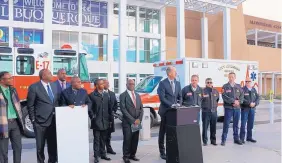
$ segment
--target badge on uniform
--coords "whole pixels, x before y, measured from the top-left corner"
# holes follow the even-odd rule
[[[226,90],[226,93],[230,93],[232,91],[230,90]]]
[[[190,92],[186,94],[188,95],[186,96],[192,96],[192,93]]]

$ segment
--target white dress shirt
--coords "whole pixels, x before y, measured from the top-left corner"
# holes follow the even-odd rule
[[[41,82],[43,85],[45,89],[47,94],[48,94],[48,90],[47,86],[49,85],[49,87],[51,91],[53,97],[54,97],[51,86],[50,87],[50,83],[45,83],[45,82],[41,80]]]
[[[134,93],[135,97],[135,103],[136,101],[136,96],[134,91],[127,90],[128,93],[133,103],[134,103],[134,101],[132,95],[132,91]]]

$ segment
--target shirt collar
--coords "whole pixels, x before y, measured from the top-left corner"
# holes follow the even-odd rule
[[[169,77],[168,79],[170,83],[176,81],[173,79],[172,81]]]
[[[10,87],[3,87],[1,84],[0,86],[3,92],[10,89],[8,88]]]
[[[108,93],[110,91],[108,90],[104,90],[105,93]]]
[[[130,94],[132,94],[132,92],[135,93],[134,91],[131,91],[127,89],[127,92]]]
[[[49,83],[45,83],[45,82],[41,80],[41,82],[45,88],[46,87],[50,84]]]

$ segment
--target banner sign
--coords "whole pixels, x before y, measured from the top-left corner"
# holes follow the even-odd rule
[[[44,0],[14,0],[14,21],[18,21],[31,22],[43,23],[44,21]]]
[[[105,2],[99,2],[88,0],[83,0],[82,3],[82,15],[83,13],[82,20],[82,26],[90,27],[103,28],[107,28],[107,3]]]
[[[53,5],[52,3],[53,9],[53,16],[52,20],[53,24],[70,25],[78,26],[78,0],[53,0]]]
[[[8,1],[10,0],[0,0],[0,20],[8,20],[9,18],[9,2]]]

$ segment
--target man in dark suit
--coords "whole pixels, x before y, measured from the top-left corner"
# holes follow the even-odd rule
[[[53,163],[57,162],[57,149],[56,132],[55,111],[55,107],[59,106],[58,103],[59,96],[56,85],[50,83],[52,80],[52,75],[49,69],[42,69],[39,73],[40,81],[33,84],[29,87],[27,98],[27,106],[30,119],[33,123],[36,140],[37,152],[37,159],[38,163],[44,163],[45,155],[44,157],[44,152],[45,142],[47,138],[48,153],[49,157],[48,163]]]
[[[114,92],[110,91],[109,88],[109,84],[108,80],[104,80],[104,92],[108,94],[110,102],[110,108],[113,115],[114,115],[114,114],[117,110],[117,100]],[[106,139],[106,143],[105,141],[106,145],[107,153],[114,154],[115,156],[116,152],[114,152],[111,146],[111,133],[114,132],[115,132],[114,117],[112,117],[108,131],[107,137]]]
[[[71,86],[71,85],[70,83],[66,81],[66,73],[65,69],[59,69],[57,73],[57,78],[59,79],[55,81],[54,84],[56,84],[59,95],[62,91]]]
[[[91,120],[91,129],[93,129],[94,141],[93,147],[94,149],[94,156],[95,160],[94,161],[95,163],[99,163],[99,158],[109,161],[112,160],[106,156],[105,146],[105,142],[109,126],[110,126],[110,119],[111,121],[113,115],[112,114],[110,107],[109,98],[108,94],[104,92],[104,83],[102,79],[97,79],[95,82],[96,90],[89,95],[92,103],[92,107],[89,111],[89,116]]]
[[[165,148],[164,143],[164,138],[166,131],[166,122],[165,115],[168,110],[173,108],[177,103],[181,103],[182,102],[181,95],[181,89],[180,82],[176,81],[176,77],[177,73],[176,72],[176,68],[172,66],[168,66],[170,67],[167,67],[166,72],[168,77],[159,83],[159,86],[157,92],[159,96],[160,100],[159,114],[161,118],[161,121],[159,133],[159,139],[158,141],[159,145],[160,157],[165,160],[166,160]]]
[[[143,115],[143,107],[141,99],[139,95],[134,91],[135,87],[135,83],[134,80],[130,79],[127,82],[127,90],[120,95],[120,108],[123,115],[122,123],[123,137],[123,159],[125,163],[130,163],[129,159],[136,161],[140,161],[139,160],[136,156],[139,138],[139,131],[132,132],[131,125],[135,124],[136,125],[142,124],[141,123]]]
[[[86,90],[82,88],[81,87],[81,81],[79,77],[75,76],[71,78],[71,87],[65,89],[61,94],[60,102],[60,106],[69,106],[72,108],[75,106],[80,106],[85,107],[87,104],[89,109],[90,107],[91,109],[91,102],[88,95]]]

